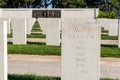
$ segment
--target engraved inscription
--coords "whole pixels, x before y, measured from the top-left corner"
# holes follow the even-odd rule
[[[61,18],[61,10],[33,10],[32,13],[32,17],[35,18]]]

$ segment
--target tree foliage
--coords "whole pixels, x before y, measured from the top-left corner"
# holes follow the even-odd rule
[[[117,17],[113,11],[112,11],[108,13],[107,13],[100,11],[98,17],[99,18],[108,18],[113,19],[117,18]]]
[[[40,5],[44,8],[46,8],[50,5],[52,5],[52,0],[42,0],[41,3],[43,5]]]
[[[0,0],[0,7],[4,7],[6,4],[7,3],[3,0]]]
[[[82,8],[86,6],[86,2],[83,0],[53,0],[53,5],[56,5],[57,4],[56,8],[57,7],[59,6],[61,8],[81,8],[82,6]]]

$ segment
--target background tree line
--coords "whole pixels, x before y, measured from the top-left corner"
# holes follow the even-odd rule
[[[120,0],[0,0],[0,7],[5,8],[48,8],[48,6],[52,6],[52,8],[100,8],[101,11],[107,13],[112,12],[112,11],[116,13],[117,16],[120,16]]]

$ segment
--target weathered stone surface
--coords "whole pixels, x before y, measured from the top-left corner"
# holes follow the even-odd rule
[[[100,27],[97,23],[93,22],[78,22],[74,21],[76,22],[63,22],[62,31],[62,65],[61,70],[62,68],[62,75],[61,73],[62,80],[99,80],[100,76]]]
[[[47,23],[46,30],[46,44],[49,45],[58,45],[59,47],[60,43],[60,30],[61,22],[59,18],[51,19],[50,18],[46,20],[46,25]]]
[[[117,36],[118,34],[118,19],[109,19],[109,36]]]
[[[22,18],[24,19],[11,19],[11,25],[13,28],[13,44],[26,44],[26,19]]]
[[[0,80],[7,80],[7,21],[0,21]]]

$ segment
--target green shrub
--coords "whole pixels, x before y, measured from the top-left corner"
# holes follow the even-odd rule
[[[107,14],[104,12],[100,11],[98,17],[99,18],[107,18]]]
[[[99,18],[108,18],[113,19],[117,18],[116,14],[112,11],[112,12],[107,13],[100,11],[98,17]]]
[[[114,12],[113,11],[107,14],[107,18],[113,19],[117,18]]]

